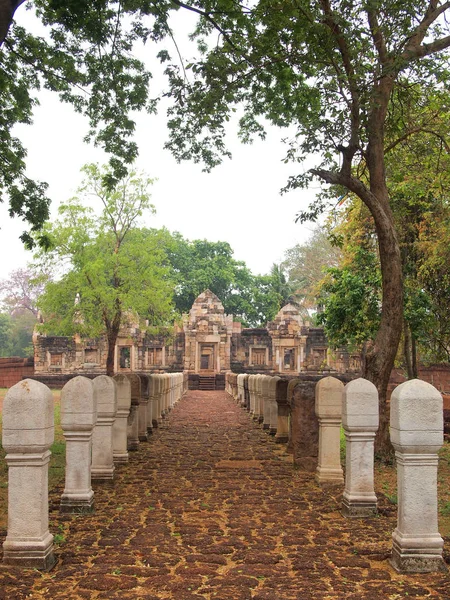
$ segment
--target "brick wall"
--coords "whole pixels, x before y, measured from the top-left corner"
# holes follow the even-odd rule
[[[8,388],[14,385],[24,378],[34,375],[34,362],[33,358],[8,357],[9,358],[0,358],[0,387]]]

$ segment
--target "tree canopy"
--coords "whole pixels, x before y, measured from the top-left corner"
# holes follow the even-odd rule
[[[56,92],[62,101],[71,105],[75,111],[85,115],[90,125],[85,139],[103,148],[110,156],[110,169],[106,183],[112,186],[125,175],[127,167],[136,159],[138,150],[133,138],[134,128],[133,111],[155,111],[155,101],[150,99],[150,72],[136,56],[135,47],[149,41],[156,42],[170,32],[167,22],[167,14],[172,2],[165,0],[125,4],[109,0],[84,1],[36,0],[26,6],[33,9],[45,30],[45,35],[35,35],[13,20],[15,10],[24,11],[23,0],[1,0],[0,5],[0,118],[2,133],[0,137],[0,156],[3,167],[0,172],[0,189],[2,201],[8,199],[10,216],[21,217],[30,227],[20,238],[30,247],[36,242],[46,245],[49,241],[44,234],[36,235],[49,216],[49,198],[47,194],[47,183],[31,180],[26,174],[26,150],[13,132],[14,125],[21,123],[30,124],[39,89],[44,88]]]
[[[227,314],[233,315],[236,320],[240,320],[246,326],[256,327],[264,325],[273,318],[282,306],[287,302],[286,283],[283,273],[274,267],[269,275],[254,275],[243,261],[239,261],[234,258],[234,253],[229,243],[224,241],[188,240],[176,232],[172,234],[166,231],[163,237],[163,245],[172,274],[171,277],[174,282],[174,304],[180,314],[189,312],[196,297],[208,288],[219,297]]]
[[[134,321],[137,313],[142,319],[149,318],[154,326],[171,324],[173,318],[171,286],[168,270],[164,265],[165,255],[159,246],[157,237],[148,238],[138,226],[140,217],[154,210],[149,199],[149,187],[153,181],[144,176],[132,173],[121,181],[112,190],[104,184],[106,172],[93,165],[87,165],[84,169],[86,178],[79,195],[60,207],[59,211],[61,218],[47,227],[46,232],[52,244],[50,253],[40,253],[44,262],[56,265],[63,263],[64,269],[61,277],[48,284],[39,302],[45,317],[44,328],[55,333],[69,335],[76,332],[94,337],[106,331],[108,346],[107,369],[109,375],[114,372],[114,350],[120,327],[129,320]],[[101,208],[96,214],[91,206],[93,198]],[[89,207],[82,203],[82,198],[89,201]]]
[[[220,0],[177,3],[200,14],[195,34],[200,56],[181,70],[167,57],[172,97],[177,100],[170,112],[171,137],[168,146],[180,160],[187,158],[205,162],[207,168],[214,167],[227,152],[224,142],[226,124],[240,107],[239,132],[244,142],[256,135],[264,137],[264,118],[276,126],[288,128],[286,161],[292,161],[295,171],[285,187],[286,191],[307,186],[315,177],[330,186],[311,207],[300,211],[299,220],[315,218],[333,201],[349,191],[357,195],[368,208],[374,221],[382,275],[382,308],[378,331],[365,363],[365,375],[378,386],[382,411],[378,441],[389,447],[387,414],[384,409],[387,387],[403,327],[403,290],[401,254],[386,179],[385,154],[389,146],[413,134],[410,121],[400,117],[394,101],[398,99],[406,106],[419,85],[423,91],[446,85],[448,77],[448,48],[450,44],[450,26],[446,17],[450,3],[438,0],[394,2],[389,0],[348,2],[344,0],[292,1],[257,0],[248,5]],[[316,163],[311,169],[304,166],[306,157]]]

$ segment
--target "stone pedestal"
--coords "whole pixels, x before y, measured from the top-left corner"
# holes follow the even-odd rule
[[[97,414],[92,381],[84,377],[78,376],[69,381],[61,391],[61,424],[66,442],[66,462],[65,485],[64,491],[61,497],[60,511],[64,513],[85,513],[92,512],[94,505],[94,494],[91,485],[92,434]]]
[[[276,400],[276,396],[277,382],[281,379],[277,376],[269,378],[268,395],[267,401],[269,406],[269,431],[270,435],[277,435],[278,419],[278,406]]]
[[[148,408],[149,398],[149,379],[147,375],[143,375],[139,375],[141,382],[141,398],[139,406],[139,441],[142,442],[148,441],[149,436],[152,432],[152,428],[151,423],[149,424],[148,414],[149,410]]]
[[[319,424],[315,412],[315,391],[316,381],[305,381],[297,379],[293,385],[292,390],[292,396],[289,400],[291,411],[291,436],[294,464],[300,469],[311,472],[315,472],[318,461]]]
[[[261,407],[263,419],[263,429],[269,431],[270,429],[270,410],[271,410],[269,394],[269,388],[271,377],[264,375],[261,381]]]
[[[319,447],[318,464],[315,477],[317,482],[323,484],[340,484],[344,482],[343,472],[340,459],[340,431],[342,419],[342,399],[344,386],[342,382],[335,378],[331,377],[326,377],[318,382],[316,386],[315,397],[315,412],[319,422]]]
[[[50,570],[56,561],[53,551],[53,536],[49,533],[48,518],[48,466],[51,453],[49,449],[54,440],[54,407],[52,393],[45,385],[34,380],[26,379],[13,386],[7,393],[4,400],[2,437],[3,446],[7,453],[5,459],[8,466],[8,524],[7,535],[3,545],[3,562],[8,565],[13,565],[42,570]]]
[[[412,380],[402,384],[395,389],[391,398],[390,431],[391,440],[396,452],[398,491],[398,517],[397,526],[393,534],[393,545],[391,563],[396,570],[405,573],[419,573],[446,570],[442,555],[444,541],[438,532],[437,475],[438,463],[438,452],[443,442],[443,403],[442,396],[431,384],[418,380]]]
[[[153,418],[154,413],[155,391],[155,385],[153,375],[147,375],[148,383],[148,393],[147,416],[147,431],[149,434],[153,433],[153,429],[157,427],[157,421],[155,425]]]
[[[256,377],[258,376],[251,374],[253,375],[249,375],[248,380],[249,402],[249,409],[250,415],[254,415],[255,413],[256,395]]]
[[[92,454],[91,477],[92,481],[113,481],[115,468],[113,457],[113,426],[117,410],[117,393],[115,381],[111,378],[105,375],[100,375],[93,380],[93,388],[97,409],[97,420],[93,431],[92,442]]]
[[[126,376],[118,374],[114,376],[117,388],[117,407],[116,418],[113,427],[113,458],[115,464],[127,463],[129,459],[127,444],[127,423],[131,405],[131,390],[130,383]]]
[[[128,419],[127,432],[128,439],[127,443],[129,451],[137,451],[139,448],[139,410],[141,399],[141,382],[140,377],[136,374],[128,374],[127,377],[130,382],[131,398],[131,402],[130,411]]]
[[[275,437],[276,443],[287,443],[289,439],[289,422],[290,408],[287,400],[288,380],[278,379],[276,386],[277,419],[277,429]]]
[[[343,498],[342,512],[344,516],[353,517],[362,517],[373,516],[377,511],[377,500],[374,490],[374,438],[379,425],[378,406],[378,393],[376,387],[369,381],[360,378],[347,384],[344,389],[342,419],[346,440],[346,460],[345,487]]]

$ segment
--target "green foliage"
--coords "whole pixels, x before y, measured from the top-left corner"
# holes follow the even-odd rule
[[[226,313],[232,315],[246,326],[260,326],[272,319],[281,307],[286,295],[284,275],[273,268],[270,275],[254,276],[244,263],[233,258],[233,251],[227,242],[212,242],[205,240],[186,240],[178,233],[165,232],[164,246],[172,272],[172,278],[174,282],[174,298],[175,306],[179,313],[187,313],[198,295],[208,288],[217,295],[223,304]]]
[[[317,309],[317,297],[320,284],[324,277],[326,268],[338,267],[342,253],[335,240],[333,244],[330,237],[334,233],[329,231],[327,227],[316,226],[310,238],[303,244],[298,244],[286,251],[282,267],[287,271],[290,285],[294,291],[295,300],[307,310]]]
[[[64,264],[65,270],[60,278],[47,284],[45,291],[39,300],[39,304],[45,316],[44,329],[53,333],[68,335],[78,332],[84,335],[96,336],[106,331],[109,349],[113,348],[120,326],[128,320],[133,321],[135,313],[150,320],[153,325],[170,323],[173,316],[171,302],[171,287],[167,269],[164,265],[165,255],[159,245],[157,236],[151,236],[137,226],[140,217],[154,210],[149,200],[148,188],[152,181],[133,172],[112,190],[102,183],[111,171],[104,172],[95,165],[89,165],[83,169],[87,177],[80,191],[81,197],[91,202],[94,197],[103,209],[96,214],[91,207],[87,208],[80,198],[74,198],[60,208],[61,218],[47,227],[47,233],[52,243],[51,253],[39,255],[44,262],[55,265]]]
[[[5,357],[11,356],[11,335],[12,331],[11,318],[10,316],[4,313],[0,313],[0,356]]]
[[[320,300],[324,309],[317,317],[318,323],[323,324],[330,343],[334,346],[348,346],[352,348],[358,348],[365,342],[373,340],[379,325],[381,306],[381,277],[377,255],[372,251],[361,247],[356,249],[354,259],[350,265],[339,268],[332,268],[327,270],[327,275],[322,286]]]
[[[61,100],[72,105],[74,110],[88,116],[89,129],[85,139],[102,147],[111,156],[110,163],[112,169],[107,183],[112,187],[126,174],[126,168],[137,157],[137,147],[133,139],[135,124],[132,117],[133,110],[155,111],[155,102],[149,97],[149,86],[151,75],[142,62],[133,56],[133,48],[147,41],[156,41],[168,33],[167,14],[172,5],[167,1],[123,4],[118,2],[103,0],[93,3],[73,1],[68,2],[36,0],[32,5],[45,31],[45,37],[33,35],[13,21],[5,40],[0,34],[0,96],[0,120],[2,127],[0,142],[0,155],[3,167],[0,174],[0,189],[3,198],[9,198],[9,215],[21,217],[29,224],[31,230],[23,232],[21,239],[30,247],[37,241],[44,246],[49,242],[45,236],[36,234],[49,216],[49,199],[47,195],[47,184],[31,180],[26,174],[26,150],[13,133],[13,127],[18,123],[30,124],[38,90],[43,87],[58,94]],[[18,12],[25,10],[23,5]]]

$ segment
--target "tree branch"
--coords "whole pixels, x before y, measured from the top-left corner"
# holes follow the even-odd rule
[[[370,28],[373,40],[379,56],[381,64],[385,64],[388,60],[388,56],[384,37],[381,29],[379,25],[377,15],[374,9],[367,9],[367,14]]]
[[[203,17],[216,29],[222,34],[224,38],[230,45],[234,50],[241,54],[239,50],[235,45],[229,36],[221,26],[212,18],[210,14],[198,8],[188,5],[183,2],[179,0],[172,0],[173,3],[182,8],[184,8],[197,14]]]
[[[398,145],[413,135],[423,132],[423,133],[427,133],[436,137],[441,141],[445,148],[450,155],[450,145],[442,134],[433,130],[421,127],[417,127],[408,131],[402,136],[393,142],[385,149],[385,154],[392,150]]]

